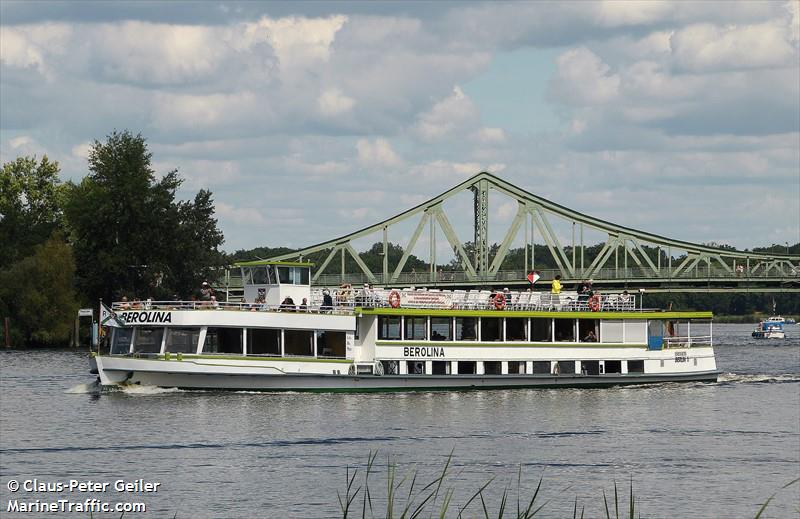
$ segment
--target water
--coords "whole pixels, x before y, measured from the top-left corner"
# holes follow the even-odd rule
[[[586,508],[586,517],[604,517],[602,493],[612,494],[615,480],[626,498],[632,477],[641,517],[678,517],[723,518],[754,517],[766,499],[776,493],[764,517],[800,517],[800,485],[780,488],[800,475],[800,326],[789,326],[786,341],[755,341],[749,337],[750,325],[715,325],[718,365],[724,374],[717,384],[680,384],[604,389],[526,390],[392,394],[266,394],[185,391],[142,388],[99,394],[93,392],[85,354],[61,351],[0,351],[0,513],[5,517],[89,517],[90,513],[22,514],[6,512],[10,497],[54,500],[58,494],[9,493],[8,480],[67,481],[71,479],[107,482],[142,479],[161,482],[158,493],[134,494],[107,492],[73,494],[74,498],[96,497],[110,502],[139,501],[148,504],[147,514],[124,514],[128,517],[247,517],[340,517],[336,491],[345,492],[347,466],[363,469],[370,451],[380,451],[370,486],[378,498],[385,484],[387,456],[397,462],[399,475],[416,467],[420,483],[434,479],[453,450],[453,474],[444,485],[455,489],[452,512],[493,476],[486,493],[491,506],[510,485],[516,511],[516,476],[521,465],[523,498],[530,497],[541,475],[545,476],[539,500],[548,502],[541,517],[571,517],[575,499]],[[481,515],[480,508],[471,508],[467,518]],[[94,513],[93,517],[120,517]]]

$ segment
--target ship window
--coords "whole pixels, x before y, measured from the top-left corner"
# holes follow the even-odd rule
[[[531,340],[535,342],[552,342],[552,320],[548,318],[546,319],[532,319],[532,334]],[[548,372],[549,374],[549,367]]]
[[[306,267],[295,267],[295,279],[297,280],[297,284],[306,285],[310,284],[309,277],[310,279],[310,268]]]
[[[502,373],[501,362],[497,361],[484,361],[484,374],[489,375],[499,375]]]
[[[395,375],[399,374],[399,361],[381,361],[383,367],[383,371],[385,375]]]
[[[327,357],[344,358],[346,350],[346,336],[345,332],[333,331],[317,331],[317,350],[318,356]]]
[[[269,284],[268,270],[264,267],[256,267],[251,270],[252,274],[252,284]]]
[[[572,319],[555,319],[554,330],[555,328],[555,342],[575,342],[575,324],[576,320]]]
[[[628,367],[628,373],[644,373],[644,360],[631,360],[627,361]]]
[[[527,328],[528,320],[520,318],[506,318],[506,341],[527,341]]]
[[[581,361],[581,373],[585,375],[599,375],[600,371],[600,365],[599,361]]]
[[[417,375],[425,374],[425,361],[407,361],[407,370],[408,374],[412,374]]]
[[[432,361],[432,374],[437,375],[450,375],[450,367],[451,363],[448,361]]]
[[[533,361],[533,374],[551,374],[551,361]]]
[[[170,328],[167,333],[165,351],[173,353],[196,353],[200,334],[200,328]]]
[[[313,339],[313,332],[305,330],[284,330],[284,354],[287,356],[314,356]]]
[[[458,374],[476,374],[476,362],[472,361],[458,361]]]
[[[578,319],[578,337],[581,342],[599,342],[600,326],[600,321],[596,319]]]
[[[498,318],[481,318],[481,341],[502,341],[502,319]]]
[[[379,316],[378,321],[379,328],[378,333],[378,338],[382,340],[397,340],[401,339],[401,329],[400,324],[401,318],[393,316]]]
[[[600,324],[600,341],[604,343],[623,343],[623,320],[603,320]]]
[[[202,351],[204,353],[219,353],[236,354],[240,355],[243,353],[242,340],[242,328],[208,327]]]
[[[477,337],[476,331],[477,327],[477,318],[471,317],[466,317],[462,318],[458,317],[455,321],[455,339],[461,341],[474,341]]]
[[[292,284],[290,267],[281,266],[276,267],[280,284],[284,285],[288,284]]]
[[[557,363],[558,369],[559,374],[575,374],[575,361],[558,361]]]
[[[647,322],[644,320],[625,320],[624,324],[625,343],[647,344]]]
[[[523,361],[508,361],[508,374],[525,374],[526,370],[526,363]]]
[[[160,353],[164,328],[147,328],[141,327],[136,329],[136,334],[134,344],[134,353]]]
[[[405,340],[425,340],[427,337],[427,317],[407,317],[405,319]]]
[[[440,341],[448,341],[453,339],[452,331],[452,319],[449,317],[431,317],[431,340]]]
[[[607,360],[604,362],[605,368],[605,374],[614,373],[621,373],[621,361],[615,360],[613,361]]]
[[[285,285],[308,285],[309,283],[310,268],[306,267],[277,266],[276,268],[280,284]]]
[[[280,330],[276,329],[247,329],[247,351],[248,355],[273,355],[278,356],[281,354],[280,339]]]
[[[133,328],[113,328],[113,337],[111,351],[111,355],[124,355],[129,353],[133,331]]]

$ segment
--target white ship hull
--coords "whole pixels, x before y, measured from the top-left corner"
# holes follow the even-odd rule
[[[274,365],[286,363],[229,360],[210,363],[209,359],[194,359],[172,360],[123,358],[100,356],[96,358],[101,384],[106,385],[136,384],[171,388],[246,391],[357,391],[448,390],[573,387],[605,387],[621,385],[662,383],[667,382],[716,382],[718,374],[713,362],[713,355],[703,363],[711,369],[697,370],[663,371],[651,373],[610,373],[597,375],[577,374],[468,375],[348,375],[348,362],[341,362],[340,374],[332,374],[331,364],[326,363],[325,368],[316,369],[312,366],[305,366],[302,372],[286,370],[294,368]],[[326,368],[327,372],[315,372]]]

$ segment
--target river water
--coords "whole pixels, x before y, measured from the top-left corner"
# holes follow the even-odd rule
[[[418,490],[439,475],[452,451],[451,471],[442,488],[454,490],[448,516],[456,516],[460,506],[493,477],[484,493],[491,516],[497,516],[501,494],[508,487],[512,511],[516,513],[517,478],[521,468],[522,500],[530,498],[541,476],[543,485],[536,502],[545,506],[537,517],[571,517],[576,501],[587,517],[604,517],[603,492],[612,497],[616,481],[625,507],[631,483],[641,517],[753,518],[768,497],[775,494],[762,517],[800,517],[800,483],[780,489],[800,475],[800,326],[789,326],[786,341],[757,341],[750,338],[751,325],[716,325],[714,329],[721,380],[715,384],[669,384],[624,388],[368,394],[264,394],[163,390],[149,388],[97,394],[91,386],[86,354],[70,351],[0,351],[0,492],[2,517],[120,517],[120,513],[8,513],[9,500],[56,501],[60,495],[77,502],[93,497],[108,502],[144,502],[147,513],[127,513],[123,517],[341,517],[336,492],[345,493],[347,468],[359,470],[354,487],[361,486],[369,452],[378,452],[369,481],[375,517],[384,516],[388,459],[396,463],[396,485],[404,475],[416,470]],[[105,492],[9,492],[9,481],[36,480],[47,483],[90,480],[110,483]],[[117,492],[112,486],[116,480],[160,482],[157,493]],[[465,511],[465,517],[484,516],[478,500]],[[360,518],[363,493],[354,503]],[[406,495],[411,480],[405,480],[399,494]],[[399,496],[395,511],[404,507]]]

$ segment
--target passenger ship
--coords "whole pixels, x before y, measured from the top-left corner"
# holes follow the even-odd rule
[[[155,301],[133,309],[126,303],[112,303],[114,319],[125,323],[111,328],[109,351],[94,357],[102,385],[135,384],[182,388],[272,391],[369,391],[544,387],[591,387],[668,382],[716,381],[718,374],[712,342],[712,312],[659,311],[641,308],[632,295],[614,294],[583,299],[571,292],[523,291],[496,294],[483,290],[382,289],[312,288],[310,284],[310,263],[257,261],[240,263],[246,303]],[[286,303],[288,296],[295,302],[307,300],[309,304],[297,306]]]

